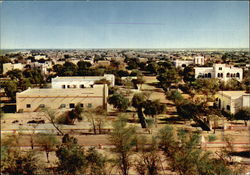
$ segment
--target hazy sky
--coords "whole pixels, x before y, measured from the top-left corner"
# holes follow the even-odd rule
[[[29,1],[23,2],[19,1],[13,2],[0,2],[1,12],[1,47],[4,48],[207,48],[249,48],[249,1],[223,1],[219,2],[213,1],[190,1],[186,2],[160,1],[156,2],[150,1],[127,1],[112,2],[90,1],[83,2],[79,1],[72,2],[66,1]]]

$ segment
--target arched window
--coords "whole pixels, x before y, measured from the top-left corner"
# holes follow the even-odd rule
[[[230,77],[230,73],[226,73],[228,74],[225,76]]]
[[[182,67],[185,68],[186,66],[186,64],[182,64]]]
[[[208,78],[211,78],[211,73],[208,73]]]
[[[230,110],[230,105],[227,105],[226,108],[229,112]]]
[[[223,73],[221,73],[220,77],[223,77]]]
[[[236,73],[236,77],[240,78],[240,74],[238,73]]]
[[[235,77],[235,73],[234,72],[233,77]]]
[[[220,73],[219,74],[218,72],[217,77],[220,77]]]
[[[208,77],[206,73],[205,76],[206,79]]]

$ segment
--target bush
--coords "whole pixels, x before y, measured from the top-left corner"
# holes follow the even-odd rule
[[[208,136],[208,141],[211,142],[215,141],[217,139],[216,135],[213,134]]]

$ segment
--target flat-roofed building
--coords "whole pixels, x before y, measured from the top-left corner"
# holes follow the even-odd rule
[[[80,76],[62,77],[58,77],[52,78],[52,88],[60,89],[77,88],[82,88],[91,87],[96,83],[94,82],[102,79],[105,79],[109,81],[111,86],[114,86],[115,84],[115,76],[112,74],[104,74],[104,76]]]
[[[196,56],[194,57],[190,57],[186,59],[178,59],[174,60],[174,63],[175,67],[179,67],[184,68],[188,66],[189,65],[193,64],[200,65],[204,65],[205,63],[205,57],[203,56]]]
[[[230,65],[222,64],[214,64],[213,67],[195,67],[195,78],[217,78],[224,81],[228,81],[230,79],[234,78],[238,80],[238,81],[242,81],[243,77],[243,69],[241,68],[235,67]]]
[[[95,85],[91,88],[77,89],[55,89],[49,88],[51,89],[32,89],[30,88],[22,92],[16,94],[16,108],[17,112],[23,111],[24,112],[35,112],[41,108],[48,107],[52,109],[66,109],[66,110],[74,108],[78,103],[85,108],[95,108],[99,106],[103,106],[103,109],[107,109],[108,86],[105,83],[100,85]]]
[[[240,109],[244,107],[250,107],[250,93],[246,93],[245,91],[219,91],[216,96],[216,104],[220,110],[221,109],[224,110],[233,114],[234,114]]]
[[[23,70],[24,66],[22,63],[13,63],[15,64],[9,63],[4,63],[3,66],[3,74],[5,74],[9,71],[15,69]]]

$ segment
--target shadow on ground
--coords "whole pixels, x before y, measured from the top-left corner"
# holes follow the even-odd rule
[[[246,150],[248,151],[234,152],[230,153],[230,155],[235,156],[243,157],[246,158],[250,158],[250,150]]]

